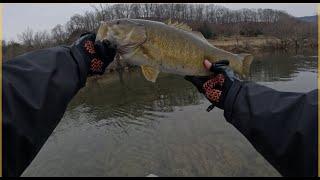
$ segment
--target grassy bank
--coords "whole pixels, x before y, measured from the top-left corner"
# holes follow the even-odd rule
[[[210,39],[208,41],[215,46],[219,48],[234,52],[235,53],[239,53],[236,51],[243,51],[249,53],[256,53],[268,46],[274,45],[275,44],[280,43],[280,40],[274,37],[263,36],[253,37],[235,36],[231,36],[233,37],[220,37],[214,40]]]
[[[277,51],[297,51],[303,49],[316,49],[316,47],[313,42],[307,41],[297,44],[293,41],[284,41],[272,36],[266,36],[260,35],[262,36],[253,37],[237,36],[225,37],[221,37],[214,39],[209,39],[208,41],[215,46],[222,49],[235,53],[244,53],[259,54],[262,52],[270,51],[268,52]]]

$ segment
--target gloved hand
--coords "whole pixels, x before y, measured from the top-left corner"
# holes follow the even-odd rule
[[[185,76],[185,79],[191,82],[196,86],[200,93],[203,93],[206,97],[206,98],[213,104],[208,107],[207,111],[209,112],[210,111],[216,106],[221,109],[224,109],[224,102],[227,94],[231,86],[236,78],[232,70],[228,67],[229,63],[230,62],[226,60],[222,60],[217,62],[213,64],[207,60],[205,60],[204,63],[205,68],[210,71],[214,73],[212,76]]]
[[[85,58],[86,64],[87,64],[89,69],[88,74],[88,76],[94,75],[99,74],[97,75],[102,75],[105,71],[106,67],[113,61],[116,53],[116,47],[112,45],[108,42],[100,42],[102,41],[95,42],[96,34],[92,33],[85,33],[80,36],[80,37],[74,44],[80,51]]]

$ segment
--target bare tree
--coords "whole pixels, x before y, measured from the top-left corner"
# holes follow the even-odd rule
[[[28,27],[25,31],[18,35],[18,38],[22,43],[23,44],[28,47],[32,47],[33,46],[32,42],[33,44],[33,34],[34,34],[33,30]]]
[[[60,24],[56,25],[51,31],[51,33],[53,40],[53,42],[56,44],[60,44],[65,43],[67,38],[67,34],[64,30],[64,27]]]
[[[211,34],[223,36],[235,36],[238,43],[240,35],[244,35],[251,36],[260,33],[280,39],[279,47],[286,49],[292,44],[297,48],[299,48],[308,42],[312,42],[312,46],[317,44],[315,39],[317,32],[317,26],[313,24],[300,22],[285,12],[271,9],[251,9],[231,10],[225,7],[213,4],[176,4],[172,3],[158,4],[154,3],[134,4],[113,4],[111,5],[106,3],[92,6],[92,11],[87,11],[82,14],[74,14],[65,25],[57,25],[49,32],[33,32],[30,28],[18,35],[19,43],[8,42],[5,46],[7,54],[16,55],[22,52],[28,51],[33,49],[49,47],[54,45],[63,44],[70,44],[82,33],[88,31],[96,32],[100,24],[100,21],[107,21],[120,18],[138,18],[155,20],[160,21],[164,21],[170,19],[185,22],[195,30],[200,29],[207,34]],[[9,48],[15,47],[17,53]]]

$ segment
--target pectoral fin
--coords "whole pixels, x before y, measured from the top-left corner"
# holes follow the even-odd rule
[[[148,81],[155,82],[158,76],[159,72],[159,70],[147,65],[141,65],[141,69],[144,76]]]

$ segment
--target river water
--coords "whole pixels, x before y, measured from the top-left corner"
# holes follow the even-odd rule
[[[192,85],[179,76],[162,73],[156,83],[152,83],[145,80],[140,71],[124,72],[121,83],[116,73],[106,74],[101,78],[88,80],[88,85],[78,93],[69,105],[65,115],[36,158],[22,176],[145,176],[152,174],[159,176],[281,176],[278,172],[271,166],[235,128],[224,119],[222,110],[215,108],[209,113],[205,110],[210,104]],[[317,88],[317,57],[304,57],[272,56],[257,57],[252,65],[249,80],[283,91],[307,92]]]

